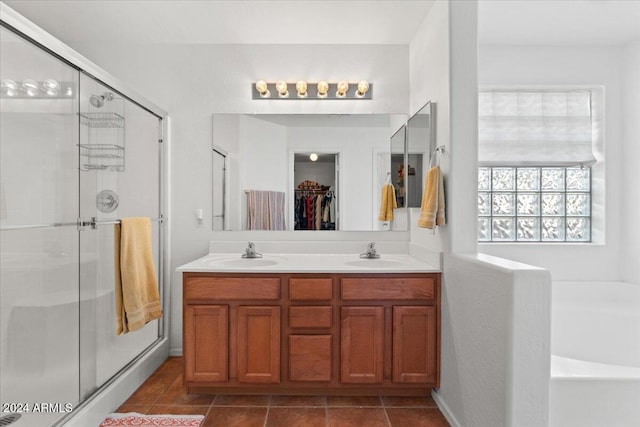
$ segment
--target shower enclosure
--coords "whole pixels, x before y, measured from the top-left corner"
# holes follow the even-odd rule
[[[42,31],[27,35],[18,29],[24,22],[11,20],[4,8],[0,30],[0,314],[0,417],[13,413],[19,427],[61,425],[128,370],[147,353],[154,351],[164,339],[164,319],[150,322],[140,330],[117,337],[115,318],[113,225],[124,217],[148,217],[152,218],[154,262],[163,300],[165,226],[163,212],[164,145],[162,140],[165,113],[104,77],[95,78],[97,68],[54,39],[48,47]]]

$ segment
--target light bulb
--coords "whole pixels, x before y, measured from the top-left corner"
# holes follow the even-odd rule
[[[307,97],[307,82],[302,80],[296,83],[296,89],[298,97],[303,98]]]
[[[43,86],[45,89],[47,94],[51,96],[54,96],[58,94],[60,89],[60,85],[59,82],[53,79],[47,79],[43,81]]]
[[[25,79],[22,83],[22,87],[26,92],[28,96],[36,96],[38,93],[40,88],[39,84],[35,80],[29,79]]]
[[[356,95],[358,97],[364,97],[364,96],[369,89],[369,83],[365,80],[363,80],[358,83]]]
[[[276,89],[280,98],[285,98],[289,96],[288,87],[287,83],[284,81],[279,81],[277,82],[276,83]]]
[[[270,93],[268,89],[267,83],[263,80],[260,80],[255,83],[255,87],[261,97],[266,98],[270,96]]]
[[[12,90],[14,91],[18,90],[18,85],[14,80],[8,79],[6,79],[1,81],[0,85],[2,89]]]
[[[339,81],[337,84],[336,97],[343,98],[345,97],[347,92],[349,88],[349,85],[347,81]]]
[[[311,161],[315,162],[316,161],[318,160],[318,155],[315,153],[311,153],[309,157]]]
[[[319,81],[317,85],[317,96],[320,98],[326,98],[329,87],[328,83],[325,81]]]

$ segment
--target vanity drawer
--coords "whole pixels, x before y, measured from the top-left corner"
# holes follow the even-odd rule
[[[253,277],[249,278],[239,277],[203,277],[189,277],[185,278],[184,291],[184,296],[187,301],[192,300],[278,300],[280,297],[280,278],[274,277]]]
[[[332,299],[332,278],[291,278],[289,281],[289,299],[293,301],[327,301]]]
[[[332,328],[332,306],[292,306],[289,310],[289,326],[292,328]]]
[[[431,300],[435,298],[435,277],[382,277],[378,278],[341,278],[341,296],[343,300],[410,300],[414,299],[423,300]]]

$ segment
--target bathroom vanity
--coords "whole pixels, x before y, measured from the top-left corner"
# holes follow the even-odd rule
[[[256,260],[238,260],[239,256],[206,257],[179,268],[183,273],[183,349],[185,364],[184,380],[190,393],[265,394],[424,395],[430,388],[439,386],[440,352],[440,272],[406,255],[390,259],[345,261],[345,255],[287,255]]]

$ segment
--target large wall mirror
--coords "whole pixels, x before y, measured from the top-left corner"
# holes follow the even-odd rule
[[[404,147],[404,141],[393,144],[392,137],[407,121],[407,114],[213,114],[213,194],[214,230],[234,231],[252,229],[250,217],[256,203],[266,209],[282,206],[282,217],[277,217],[275,229],[282,230],[407,231],[406,209],[399,209],[392,222],[378,222],[381,199],[381,190],[391,173],[391,153],[396,151],[395,145]],[[222,164],[220,152],[225,154],[223,174],[219,170]]]

